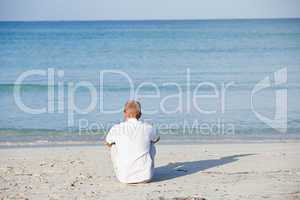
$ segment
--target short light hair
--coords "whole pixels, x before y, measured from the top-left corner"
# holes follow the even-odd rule
[[[141,116],[142,115],[141,110],[141,106],[140,102],[134,100],[131,100],[127,101],[124,107],[124,113],[128,113],[126,114],[130,117],[136,117],[134,118],[139,119]]]

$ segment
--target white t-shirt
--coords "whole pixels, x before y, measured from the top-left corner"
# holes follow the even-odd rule
[[[115,151],[114,156],[112,153],[112,158],[117,178],[122,182],[127,183],[134,183],[146,181],[151,179],[153,175],[154,164],[150,154],[150,149],[152,145],[150,141],[156,141],[158,138],[154,129],[151,125],[141,122],[134,118],[131,118],[126,121],[119,124],[113,126],[109,132],[106,137],[106,143],[116,143],[112,147]]]

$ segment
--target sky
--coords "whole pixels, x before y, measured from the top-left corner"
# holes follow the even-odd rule
[[[239,18],[300,18],[300,0],[0,0],[0,21],[29,21],[52,20],[142,20],[165,19],[221,19],[228,18],[232,19]]]

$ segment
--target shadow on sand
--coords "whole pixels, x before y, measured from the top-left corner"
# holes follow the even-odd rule
[[[162,166],[155,168],[155,173],[153,179],[154,182],[168,180],[183,176],[189,175],[201,171],[211,168],[223,165],[234,162],[239,160],[240,157],[255,155],[256,154],[241,154],[239,155],[235,155],[223,157],[219,159],[203,160],[195,161],[183,162],[169,163],[168,165]]]

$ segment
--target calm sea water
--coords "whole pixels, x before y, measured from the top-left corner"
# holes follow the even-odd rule
[[[282,135],[278,130],[271,127],[256,116],[251,107],[251,92],[258,82],[268,76],[274,82],[274,72],[281,69],[287,69],[287,83],[277,86],[273,84],[255,95],[254,100],[255,111],[272,120],[276,113],[276,93],[279,89],[287,91],[287,134],[300,134],[300,19],[277,20],[219,20],[197,21],[102,21],[80,22],[0,22],[0,134],[5,138],[12,135],[36,134],[42,137],[51,134],[67,134],[71,137],[80,128],[88,130],[101,129],[100,133],[122,119],[122,111],[104,114],[103,110],[115,110],[121,108],[130,95],[129,77],[136,91],[138,86],[144,114],[143,119],[155,124],[162,134],[167,130],[179,135],[183,133],[184,127],[195,129],[194,134],[197,138],[197,133],[217,135],[225,134],[234,128],[234,135]],[[89,82],[97,91],[96,104],[91,111],[85,114],[70,111],[68,83],[78,84],[83,81]],[[53,112],[34,114],[24,112],[16,102],[13,94],[15,81],[23,73],[29,70],[41,70],[46,73],[48,68],[53,68],[56,74],[54,85],[48,88],[48,76],[36,75],[26,77],[21,86],[21,100],[26,106],[37,109],[47,107],[50,101],[54,107]],[[89,90],[80,86],[74,93],[75,105],[85,109],[90,103],[91,98]],[[201,97],[195,100],[197,105],[203,110],[216,111],[209,114],[201,112],[193,105],[193,93],[200,95],[212,95],[218,93],[218,97],[214,98]],[[102,83],[99,76],[105,70],[116,70],[119,74],[106,73]],[[222,85],[234,82],[226,91],[222,100]],[[58,95],[59,83],[65,83],[62,87],[63,97]],[[54,89],[54,99],[48,99],[49,89]],[[57,76],[57,70],[63,70],[63,76]],[[202,84],[195,93],[198,84]],[[70,115],[74,121],[70,123]],[[214,91],[212,85],[217,86]],[[154,113],[146,112],[150,110]]]

